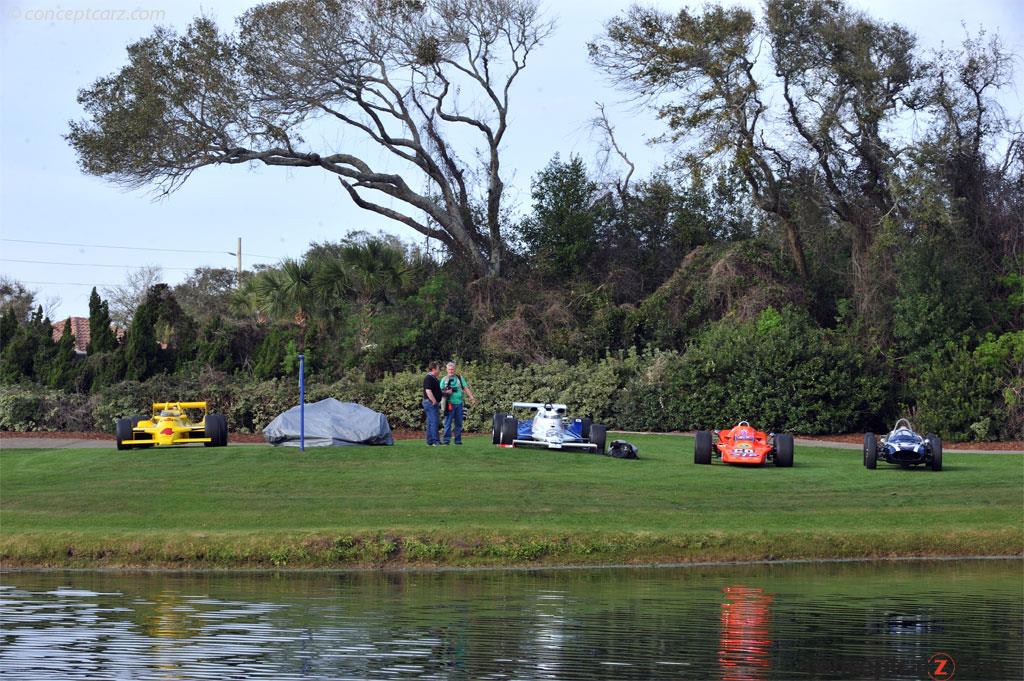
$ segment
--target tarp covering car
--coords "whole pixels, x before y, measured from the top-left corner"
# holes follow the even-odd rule
[[[328,398],[315,403],[307,404],[304,411],[304,438],[306,447],[356,445],[393,445],[394,441],[389,424],[385,415],[358,404]],[[298,447],[300,443],[300,407],[296,406],[278,416],[262,430],[265,438],[269,444]]]

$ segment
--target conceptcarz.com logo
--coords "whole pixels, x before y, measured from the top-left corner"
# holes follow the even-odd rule
[[[932,655],[929,659],[929,677],[934,681],[951,681],[954,676],[956,667],[955,662],[949,654],[940,652]]]

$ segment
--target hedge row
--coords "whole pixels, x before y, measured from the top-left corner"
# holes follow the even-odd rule
[[[881,430],[898,416],[911,415],[917,426],[958,440],[1018,436],[1020,405],[1013,406],[1013,390],[990,369],[983,387],[974,382],[969,392],[963,385],[972,374],[966,363],[974,354],[961,350],[938,357],[911,382],[920,394],[915,406],[899,405],[889,372],[829,330],[817,329],[798,314],[768,310],[755,322],[717,325],[702,335],[685,352],[630,352],[573,365],[560,360],[518,368],[505,364],[470,363],[460,368],[480,402],[466,410],[466,428],[470,431],[489,431],[493,413],[507,410],[513,401],[564,402],[577,415],[589,415],[614,430],[665,431],[717,428],[745,418],[761,428],[807,434],[854,432],[866,429]],[[126,381],[92,395],[69,394],[34,386],[6,386],[0,390],[0,430],[112,431],[117,417],[148,412],[152,401],[206,399],[212,411],[225,414],[232,432],[257,432],[299,399],[295,380],[250,381],[209,372],[194,377],[160,376],[143,383]],[[306,383],[308,403],[328,397],[357,402],[387,415],[392,428],[420,429],[424,423],[420,400],[423,372],[407,370],[370,383],[355,373],[340,381],[325,383],[312,378]]]

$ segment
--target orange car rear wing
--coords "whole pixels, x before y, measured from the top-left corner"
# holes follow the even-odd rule
[[[205,411],[207,410],[207,401],[196,401],[194,402],[154,402],[152,405],[153,411],[155,412],[167,409],[201,409]]]

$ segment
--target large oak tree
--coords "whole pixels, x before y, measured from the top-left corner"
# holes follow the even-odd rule
[[[590,45],[591,60],[624,88],[654,105],[668,124],[671,139],[683,143],[691,163],[722,160],[741,171],[756,204],[779,223],[796,269],[803,276],[809,270],[803,244],[807,230],[821,227],[800,218],[801,206],[814,205],[817,213],[840,229],[846,243],[834,246],[847,249],[855,303],[861,319],[886,318],[886,301],[893,290],[893,235],[913,233],[912,204],[921,202],[913,176],[922,144],[942,129],[938,137],[973,169],[985,168],[984,145],[1005,132],[991,119],[993,91],[1009,82],[1010,60],[997,42],[933,56],[922,53],[908,29],[871,18],[841,0],[766,0],[761,18],[747,9],[710,4],[697,13],[683,8],[676,15],[636,6],[608,22],[605,32]],[[952,188],[939,184],[937,203],[961,204],[965,193],[952,177]],[[1019,134],[1010,135],[1009,152],[1019,144]]]
[[[444,243],[450,252],[465,259],[478,275],[499,274],[503,268],[501,148],[508,128],[512,84],[526,66],[528,56],[553,29],[532,0],[286,0],[252,8],[239,19],[236,34],[223,33],[209,18],[197,18],[182,36],[162,27],[128,48],[128,65],[79,93],[87,118],[70,124],[69,141],[78,153],[83,170],[132,188],[153,186],[166,193],[174,191],[198,169],[208,165],[261,163],[273,166],[316,168],[333,174],[357,206],[395,220]],[[337,148],[319,148],[304,137],[313,125],[337,125],[342,134],[317,135],[317,139],[338,138]]]

